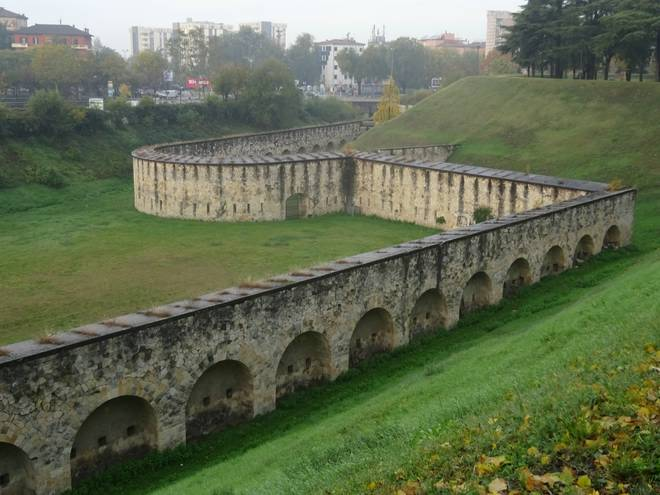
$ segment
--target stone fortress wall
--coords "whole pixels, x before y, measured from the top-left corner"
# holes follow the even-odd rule
[[[389,155],[364,153],[349,157],[332,156],[275,158],[275,164],[235,165],[234,177],[265,175],[267,166],[282,170],[284,182],[295,185],[278,197],[297,191],[298,170],[332,175],[315,191],[336,191],[344,202],[368,214],[386,215],[388,206],[381,203],[391,197],[405,206],[397,214],[425,224],[437,214],[420,214],[423,205],[447,205],[448,224],[459,224],[460,212],[468,216],[472,206],[490,201],[498,218],[306,269],[88,325],[45,339],[4,346],[0,353],[0,473],[3,493],[57,493],[115,462],[151,451],[170,448],[274,409],[279,398],[309,384],[332,380],[370,355],[400,347],[421,334],[452,327],[463,314],[515,293],[518,288],[575,266],[604,249],[626,245],[631,241],[635,190],[609,192],[604,185],[442,163],[420,163]],[[198,182],[209,164],[199,163]],[[407,188],[414,188],[418,195],[408,195]]]

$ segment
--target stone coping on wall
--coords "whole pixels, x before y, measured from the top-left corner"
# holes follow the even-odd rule
[[[447,243],[507,227],[617,196],[637,193],[633,188],[615,192],[598,191],[566,201],[460,228],[368,252],[329,262],[283,275],[271,277],[263,281],[244,284],[210,293],[191,300],[180,301],[86,325],[40,339],[20,342],[0,347],[0,367],[33,360],[63,351],[159,325],[166,321],[179,319],[207,309],[230,305],[266,294],[280,291],[369,265],[434,248]]]
[[[473,165],[469,165],[438,161],[409,160],[385,153],[360,152],[352,155],[354,159],[367,160],[374,162],[399,166],[435,170],[452,173],[486,178],[503,179],[508,181],[578,190],[587,192],[607,191],[608,185],[604,183],[583,180],[567,179],[555,177],[500,169],[496,169]]]
[[[211,155],[194,155],[188,154],[166,153],[158,151],[152,146],[146,146],[133,151],[131,156],[136,159],[147,160],[160,163],[175,164],[213,166],[227,165],[232,166],[281,164],[288,163],[312,162],[321,160],[344,159],[348,155],[338,152],[322,152],[296,153],[284,155],[275,155],[271,156],[255,154],[241,158],[237,157],[222,157]]]
[[[358,125],[366,127],[370,127],[371,121],[359,120],[344,121],[326,124],[315,125],[254,133],[246,133],[236,134],[215,138],[208,138],[202,139],[177,141],[146,146],[139,149],[151,149],[157,152],[161,152],[168,154],[176,155],[176,152],[171,153],[167,151],[170,148],[203,144],[228,142],[248,138],[254,138],[275,136],[290,133],[298,133],[313,130],[319,130],[337,127],[342,127],[354,125]]]

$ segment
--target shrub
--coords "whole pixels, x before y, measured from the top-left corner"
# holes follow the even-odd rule
[[[127,98],[119,97],[106,102],[105,107],[106,112],[109,114],[111,122],[117,126],[122,126],[129,122],[133,111],[129,104]]]
[[[46,172],[40,179],[40,183],[49,187],[57,189],[63,188],[67,185],[67,181],[64,175],[60,172],[53,168],[49,168]]]
[[[474,211],[473,216],[475,223],[480,223],[493,218],[492,212],[491,208],[487,207],[479,207]]]
[[[71,131],[75,123],[74,115],[70,106],[58,92],[52,91],[37,91],[29,100],[27,104],[27,109],[34,122],[36,129],[43,133],[51,135],[62,135]]]
[[[96,109],[85,109],[83,117],[81,121],[76,124],[76,129],[84,134],[89,135],[93,134],[106,128],[107,120],[104,112]]]
[[[304,110],[311,118],[325,122],[334,122],[352,120],[358,117],[359,112],[351,105],[338,99],[333,97],[325,98],[313,97],[305,101]]]

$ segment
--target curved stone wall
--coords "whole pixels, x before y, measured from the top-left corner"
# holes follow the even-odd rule
[[[420,211],[444,207],[450,222],[459,224],[460,214],[469,216],[476,206],[491,203],[498,218],[314,267],[91,324],[49,338],[4,346],[0,351],[0,471],[8,485],[2,489],[48,494],[66,490],[74,483],[116,461],[170,448],[274,409],[278,398],[306,386],[334,379],[361,360],[406,344],[418,335],[453,326],[462,315],[515,293],[521,287],[580,264],[600,251],[629,244],[632,233],[635,191],[607,192],[604,185],[443,163],[419,163],[390,155],[366,153],[343,157],[335,154],[279,160],[266,164],[221,164],[222,172],[209,170],[210,176],[240,183],[246,200],[256,204],[249,191],[260,191],[251,181],[270,176],[261,189],[266,204],[269,184],[285,190],[272,196],[273,204],[301,186],[290,177],[300,175],[329,174],[322,189],[309,188],[309,195],[338,194],[346,207],[358,208],[366,213],[403,218],[426,224],[435,216]],[[145,184],[184,175],[188,197],[206,181],[206,164],[176,163],[141,157],[137,175]],[[321,212],[298,198],[285,203],[284,210]],[[385,202],[404,204],[398,210]],[[277,219],[277,210],[263,209]],[[162,191],[156,183],[149,191]]]

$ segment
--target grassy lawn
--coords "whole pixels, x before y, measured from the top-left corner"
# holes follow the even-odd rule
[[[0,192],[0,244],[3,248],[0,260],[0,297],[2,304],[0,315],[0,343],[9,343],[163,303],[191,297],[253,279],[259,278],[428,235],[434,231],[423,227],[373,218],[333,215],[297,221],[245,224],[225,224],[161,219],[136,212],[132,206],[132,185],[124,180],[112,179],[75,185],[59,192],[35,185]]]
[[[516,298],[463,319],[454,332],[440,334],[371,361],[332,384],[293,395],[274,412],[200,443],[118,468],[78,489],[78,493],[167,494],[245,494],[364,493],[452,493],[441,488],[418,489],[428,477],[438,473],[429,467],[429,461],[459,466],[478,461],[480,453],[495,457],[508,444],[490,440],[491,435],[513,435],[526,416],[531,416],[533,427],[525,438],[532,443],[516,445],[524,453],[529,446],[549,453],[568,426],[559,419],[580,413],[582,404],[592,404],[595,383],[631,384],[635,381],[637,366],[645,357],[645,344],[660,341],[660,306],[656,303],[660,287],[660,220],[657,213],[659,193],[643,195],[639,205],[635,246],[601,255],[580,268],[528,288]],[[640,479],[658,464],[657,450],[653,446],[658,433],[657,422],[649,431],[653,436],[632,469],[617,471],[615,479],[633,486],[629,493],[652,493]],[[501,418],[503,430],[481,435],[479,425],[493,425],[489,418]],[[455,442],[460,432],[459,449],[442,451],[449,441]],[[576,463],[575,478],[588,471]],[[467,471],[456,476],[472,477],[472,463]],[[558,454],[548,462],[559,462]]]

